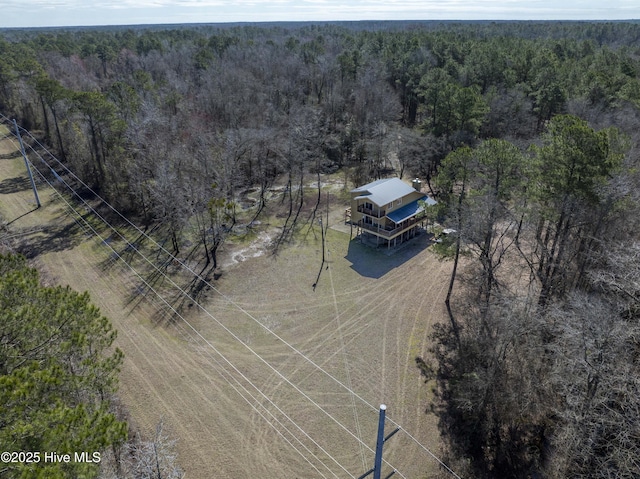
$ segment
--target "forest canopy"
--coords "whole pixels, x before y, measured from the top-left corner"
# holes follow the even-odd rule
[[[26,451],[55,451],[61,455],[89,451],[92,461],[46,461],[44,455],[27,460],[3,461],[0,472],[3,477],[39,477],[56,478],[97,476],[99,459],[92,455],[124,442],[127,435],[127,424],[118,420],[110,410],[110,400],[117,386],[117,375],[122,359],[121,351],[111,348],[116,335],[109,322],[90,301],[87,293],[79,294],[66,287],[44,287],[40,285],[37,271],[29,267],[22,256],[0,255],[0,402],[3,408],[0,423],[0,443],[3,451],[22,453]]]
[[[590,122],[629,122],[640,104],[638,45],[640,25],[636,23],[522,22],[429,23],[375,22],[369,30],[365,24],[206,26],[171,28],[105,28],[61,30],[6,30],[0,41],[0,110],[19,119],[25,128],[39,130],[73,170],[120,207],[144,216],[147,221],[158,219],[180,223],[176,217],[204,209],[209,198],[221,195],[231,201],[241,188],[257,185],[268,187],[279,174],[299,175],[299,169],[329,172],[348,167],[356,184],[382,176],[388,169],[390,155],[401,149],[402,171],[431,180],[444,156],[453,149],[489,138],[506,138],[527,144],[536,140],[554,114],[574,113]],[[168,180],[174,185],[174,210],[158,201]]]
[[[636,22],[368,22],[324,24],[292,24],[31,30],[5,30],[0,38],[0,111],[41,136],[62,162],[108,200],[144,226],[161,225],[178,254],[188,233],[202,242],[207,267],[229,231],[240,221],[252,224],[272,201],[289,206],[282,237],[292,233],[294,212],[308,202],[320,203],[321,174],[344,173],[345,187],[392,175],[421,177],[439,203],[436,219],[457,232],[444,248],[454,264],[447,297],[447,316],[435,329],[430,355],[415,360],[435,393],[430,410],[438,419],[447,462],[464,477],[636,477],[640,468],[640,392],[638,218],[640,119],[640,24]],[[317,177],[318,197],[304,197],[309,179]],[[243,205],[243,191],[257,191],[257,202]],[[53,364],[47,375],[63,374],[64,368]]]

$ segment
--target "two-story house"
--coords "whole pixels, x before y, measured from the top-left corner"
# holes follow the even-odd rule
[[[375,181],[355,189],[351,191],[351,223],[356,226],[356,234],[362,238],[368,235],[374,236],[377,245],[395,246],[415,236],[425,206],[435,205],[436,201],[420,191],[397,178],[388,178]]]

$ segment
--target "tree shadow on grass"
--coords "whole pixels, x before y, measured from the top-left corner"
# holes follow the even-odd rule
[[[113,235],[106,238],[102,241],[102,246],[110,251],[109,256],[100,262],[99,266],[102,271],[107,271],[118,264],[122,261],[128,264],[131,264],[138,259],[140,254],[139,252],[142,247],[141,243],[137,240],[122,246],[115,243],[121,239],[117,235]]]
[[[197,253],[200,245],[196,245],[183,259],[177,259],[166,251],[158,252],[151,270],[139,277],[138,284],[133,288],[128,296],[126,304],[134,309],[145,300],[156,305],[157,312],[153,317],[155,324],[169,323],[173,322],[181,315],[201,302],[205,297],[206,292],[212,288],[208,285],[212,280],[217,279],[211,268],[205,268],[197,275],[193,273],[182,271],[183,265],[189,262]],[[103,261],[103,267],[108,268],[120,259],[116,253],[112,253],[111,257]],[[185,273],[188,279],[184,280]],[[123,255],[123,260],[127,257]]]
[[[22,154],[19,149],[15,149],[17,150],[12,151],[9,153],[0,154],[0,160],[8,159],[6,160],[8,160],[17,158],[22,156]]]
[[[194,276],[192,280],[182,286],[182,290],[187,293],[176,292],[174,296],[170,301],[172,308],[167,308],[161,319],[168,322],[173,322],[179,319],[186,312],[201,304],[204,299],[207,292],[211,290],[209,283],[213,278],[206,275],[200,277]]]
[[[107,271],[122,260],[128,264],[132,264],[140,259],[144,265],[143,256],[156,264],[162,265],[167,261],[161,247],[151,253],[147,246],[147,237],[159,226],[154,226],[149,232],[139,231],[134,239],[130,241],[131,236],[130,232],[116,230],[102,241],[102,245],[110,251],[109,257],[101,261],[99,265],[103,271]]]
[[[11,194],[20,192],[31,188],[30,182],[27,177],[18,176],[11,178],[7,178],[0,182],[0,194]]]
[[[211,290],[210,282],[218,278],[211,265],[205,265],[198,274],[190,273],[191,278],[175,289],[175,294],[169,301],[171,308],[168,308],[162,319],[166,321],[173,322],[186,312],[199,305],[206,299],[206,293]],[[185,263],[192,259],[200,249],[200,245],[196,245],[184,259]]]
[[[362,276],[373,278],[380,278],[394,269],[409,261],[421,252],[431,244],[431,235],[423,232],[414,238],[397,248],[388,250],[386,246],[377,247],[362,244],[358,238],[350,240],[348,251],[345,257],[351,264],[351,268]]]
[[[33,259],[40,255],[46,253],[63,251],[74,247],[81,243],[86,237],[84,233],[77,223],[67,223],[58,225],[50,225],[43,229],[37,232],[25,237],[18,249],[19,252],[29,259]]]
[[[148,300],[152,303],[157,303],[160,311],[164,310],[168,306],[156,295],[162,295],[164,298],[163,289],[165,281],[165,274],[167,274],[171,261],[168,259],[157,265],[157,267],[145,274],[141,274],[136,285],[133,288],[127,298],[126,305],[134,309],[140,305],[143,301]],[[111,254],[114,263],[120,262],[122,259],[117,257],[116,253]]]

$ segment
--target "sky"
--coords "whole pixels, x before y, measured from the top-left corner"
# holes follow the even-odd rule
[[[27,27],[195,23],[297,21],[380,20],[615,20],[640,19],[640,0],[427,0],[423,1],[413,0],[404,1],[394,0],[0,0],[0,27]]]

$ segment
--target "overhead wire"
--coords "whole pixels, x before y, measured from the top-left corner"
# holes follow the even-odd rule
[[[100,241],[110,249],[145,285],[151,291],[186,324],[191,331],[216,353],[238,374],[266,399],[269,403],[298,429],[322,452],[352,477],[356,477],[345,468],[329,453],[303,430],[294,420],[283,411],[245,375],[223,355],[220,351],[190,324],[186,318],[181,314],[151,285],[145,280],[143,276],[120,255],[90,223],[83,218],[81,213],[74,208],[36,166],[32,165],[34,169],[38,174],[56,193],[71,211],[77,215]],[[309,459],[297,449],[288,438],[269,421],[261,411],[238,390],[218,368],[218,374],[280,435],[288,443],[324,478],[327,478]],[[301,441],[270,411],[262,406],[268,414],[290,434],[301,446],[319,462],[323,464],[334,477],[339,477]],[[260,404],[257,398],[233,376],[229,375],[256,403]],[[220,362],[209,354],[210,358],[220,366]],[[104,223],[112,229],[111,225]],[[190,336],[192,333],[187,332]]]
[[[59,165],[72,177],[142,236],[148,239],[162,251],[167,254],[172,261],[179,265],[205,284],[233,306],[290,349],[319,371],[324,374],[372,409],[377,410],[375,406],[369,403],[356,392],[336,378],[307,356],[257,319],[248,311],[235,301],[220,291],[207,280],[197,273],[181,260],[176,257],[154,239],[132,222],[94,191],[44,146],[27,130],[19,126],[19,130],[23,131]],[[372,448],[365,444],[361,440],[310,398],[276,369],[215,318],[186,292],[173,283],[181,292],[191,299],[208,315],[263,362],[269,366],[272,370],[304,396],[347,432],[372,452]],[[419,441],[402,426],[387,416],[387,420],[403,432],[442,467],[458,479],[461,478],[431,451]],[[164,276],[172,282],[155,264],[151,262],[139,251],[135,245],[130,243],[114,228],[117,234],[130,244],[132,248]],[[28,145],[40,158],[54,174],[58,180],[64,181],[39,154],[32,146]],[[81,201],[88,205],[85,200],[81,197],[65,182],[68,189],[78,196]],[[100,214],[94,211],[104,223],[108,224]],[[8,118],[0,113],[0,117],[9,120]]]
[[[244,341],[212,315],[208,310],[201,305],[159,268],[154,262],[150,260],[132,243],[114,227],[67,183],[46,161],[31,145],[28,145],[31,151],[35,153],[43,163],[54,175],[57,181],[63,183],[85,206],[89,210],[101,221],[112,229],[134,251],[161,275],[165,278],[182,294],[190,299],[207,315],[212,319],[237,341],[245,347],[262,362],[268,366],[271,370],[321,411],[342,429],[354,438],[358,443],[367,448],[370,452],[374,452],[373,448],[364,443],[362,440],[328,412],[319,404],[261,356]],[[57,160],[49,151],[38,142],[39,145],[47,151],[51,157]],[[113,209],[106,201],[100,198],[103,203],[109,206]],[[354,390],[346,389],[355,394]],[[391,467],[395,467],[384,460]],[[176,257],[169,253],[171,258]],[[30,135],[32,139],[36,140]],[[158,245],[165,251],[165,249]]]
[[[20,130],[24,132],[69,174],[102,202],[106,206],[114,212],[141,235],[149,240],[170,257],[172,261],[176,262],[188,271],[261,327],[312,365],[372,409],[377,409],[350,388],[328,372],[258,320],[253,315],[222,292],[170,252],[128,219],[93,190],[70,170],[28,131],[19,126]],[[458,479],[461,478],[452,470],[431,451],[421,443],[402,426],[387,416],[386,418],[389,422],[397,427],[445,469]],[[171,282],[184,294],[191,299],[210,317],[220,324],[212,315],[162,272],[155,264],[151,262],[132,244],[114,228],[117,234],[123,238],[132,248]],[[233,333],[228,330],[225,326],[221,326],[262,361],[309,400],[313,402],[308,396],[285,378],[278,370],[274,368]],[[374,452],[372,448],[365,444],[355,435],[318,405],[323,412],[352,436],[372,452]],[[36,152],[42,161],[46,162],[33,147],[29,145],[32,151]],[[107,224],[106,220],[98,213],[94,211],[99,218]],[[83,198],[77,195],[79,199],[92,209]],[[66,187],[75,193],[73,189],[65,182]],[[58,174],[54,172],[58,180],[63,181]],[[47,167],[51,169],[48,163]]]
[[[208,316],[213,320],[232,337],[241,344],[285,382],[293,388],[309,402],[322,412],[342,429],[350,435],[357,441],[365,446],[372,452],[375,452],[371,447],[365,444],[352,432],[312,398],[266,360],[236,334],[221,322],[209,311],[200,304],[192,297],[170,277],[165,273],[152,261],[147,258],[138,248],[134,243],[132,243],[113,226],[83,198],[59,175],[51,168],[37,151],[30,146],[31,150],[38,155],[41,160],[51,171],[55,176],[58,181],[63,183],[85,206],[89,210],[101,221],[110,228],[134,251],[145,261],[178,290],[181,294],[190,299]]]
[[[182,294],[194,301],[200,309],[219,325],[237,341],[244,346],[261,361],[311,403],[356,440],[361,443],[363,442],[314,400],[264,359],[258,353],[224,325],[207,310],[199,304],[156,265],[150,260],[132,243],[125,237],[85,200],[59,175],[47,164],[38,151],[29,146],[32,152],[36,154],[47,168],[49,168],[54,175],[57,181],[63,183],[85,206],[89,210],[102,222],[106,225],[119,236],[137,253],[161,275],[169,281]],[[365,444],[363,445],[373,452],[372,448]],[[110,249],[114,249],[104,240]],[[55,188],[49,181],[50,187]],[[321,446],[317,444],[316,445],[322,450]],[[347,470],[343,468],[348,474],[350,474]]]
[[[139,279],[185,323],[210,347],[221,357],[227,361],[231,367],[259,392],[295,426],[301,430],[317,447],[330,457],[332,457],[305,432],[274,403],[254,384],[240,371],[231,363],[205,338],[156,290],[112,247],[96,230],[93,226],[82,217],[82,214],[73,207],[37,167],[33,164],[31,165],[41,178],[45,181],[67,206],[67,208],[78,216],[93,233],[97,237],[121,260],[128,266]],[[218,370],[218,372],[243,399],[261,416],[272,425],[259,410],[230,383],[226,377]],[[259,404],[256,398],[235,378],[233,378],[240,387]],[[312,451],[297,438],[295,439],[311,454],[322,463]],[[284,436],[281,431],[274,428],[283,438],[297,450],[291,443],[289,439]],[[327,477],[318,470],[316,466],[307,459],[311,466],[319,472],[322,477]],[[278,423],[282,425],[281,421],[276,418],[271,412],[265,409]],[[283,425],[284,429],[295,438],[291,432]],[[219,362],[209,355],[219,366]],[[337,478],[338,476],[329,469],[330,472]],[[332,460],[342,467],[333,457]],[[104,223],[112,229],[111,225]],[[77,222],[77,219],[73,218]]]

